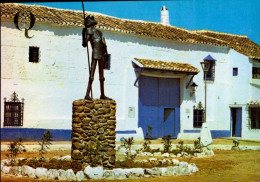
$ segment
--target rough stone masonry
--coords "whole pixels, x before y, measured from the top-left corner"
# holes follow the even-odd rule
[[[116,150],[115,152],[116,124],[116,102],[113,100],[108,100],[96,99],[91,101],[89,100],[80,99],[73,102],[72,130],[72,146],[71,150],[72,166],[74,169],[79,170],[83,169],[89,165],[93,167],[98,166],[102,166],[105,168],[110,169],[115,167],[115,158]]]

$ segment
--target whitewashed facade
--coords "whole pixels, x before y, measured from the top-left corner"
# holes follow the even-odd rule
[[[133,136],[137,139],[142,139],[145,135],[138,125],[138,86],[134,86],[138,74],[134,69],[133,64],[134,58],[179,62],[188,63],[200,70],[193,80],[198,86],[196,92],[190,97],[191,89],[186,87],[191,77],[185,74],[177,75],[173,73],[145,72],[141,74],[155,77],[180,78],[180,129],[179,138],[188,138],[197,139],[200,129],[193,127],[193,106],[201,102],[204,108],[204,100],[205,94],[202,68],[200,64],[206,56],[210,55],[216,60],[215,73],[215,81],[207,81],[207,119],[210,129],[214,131],[213,137],[231,137],[232,128],[231,113],[231,108],[242,108],[242,117],[241,138],[260,140],[260,129],[249,129],[248,103],[252,100],[260,100],[260,79],[252,79],[252,65],[260,67],[260,63],[238,52],[227,46],[219,46],[204,44],[197,44],[138,35],[102,30],[107,43],[108,51],[111,55],[111,65],[110,70],[105,70],[105,94],[117,101],[117,138]],[[87,50],[82,47],[81,32],[83,27],[69,26],[64,26],[48,23],[37,23],[29,33],[33,38],[29,39],[24,36],[24,32],[16,29],[12,21],[2,18],[1,23],[1,125],[4,129],[4,97],[8,98],[15,91],[19,98],[24,98],[24,123],[22,128],[33,128],[71,130],[72,102],[78,99],[84,98],[88,82]],[[40,47],[40,59],[39,63],[28,62],[30,46]],[[93,84],[94,98],[99,98],[100,94],[98,71],[96,71],[95,79]],[[238,76],[232,76],[233,68],[238,68]],[[129,108],[133,109],[130,114]],[[131,133],[126,131],[136,131]]]

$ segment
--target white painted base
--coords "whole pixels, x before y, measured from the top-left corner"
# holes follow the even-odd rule
[[[210,130],[207,123],[203,123],[202,125],[201,134],[200,132],[201,144],[204,148],[205,147],[213,143],[212,137],[210,131]]]
[[[144,136],[143,131],[141,127],[140,127],[136,129],[136,133],[134,134],[116,134],[116,141],[121,141],[119,140],[123,137],[126,138],[133,137],[135,141],[136,140],[144,140]]]
[[[177,137],[177,139],[188,139],[195,140],[199,138],[200,137],[200,133],[179,133]]]

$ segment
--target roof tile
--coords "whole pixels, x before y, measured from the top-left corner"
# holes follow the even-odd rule
[[[187,63],[170,62],[164,61],[146,59],[142,59],[136,58],[134,59],[143,65],[143,68],[153,69],[169,71],[176,71],[186,73],[192,73],[196,74],[199,73],[199,69],[198,69]]]
[[[117,18],[101,14],[96,13],[86,12],[86,15],[93,15],[98,23],[97,28],[107,30],[114,31],[118,31],[124,33],[128,33],[165,39],[181,41],[193,43],[209,44],[219,46],[226,46],[231,47],[237,51],[252,58],[260,59],[260,46],[249,39],[245,36],[242,36],[230,34],[225,34],[217,32],[209,31],[191,31],[177,27],[173,26],[163,25],[159,23],[145,21],[129,20]],[[1,17],[11,19],[13,19],[16,13],[21,10],[29,10],[35,15],[36,21],[41,22],[45,22],[52,23],[60,25],[75,26],[83,27],[82,11],[58,9],[43,6],[35,5],[28,5],[13,3],[1,3]]]

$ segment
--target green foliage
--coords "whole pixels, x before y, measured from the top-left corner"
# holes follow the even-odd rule
[[[180,144],[175,147],[177,148],[179,152],[183,152],[184,150],[184,142],[183,141],[179,141],[178,144]]]
[[[9,142],[8,149],[9,153],[5,155],[10,159],[11,159],[11,165],[14,165],[15,156],[16,158],[18,154],[26,151],[24,145],[22,143],[22,138],[18,138],[20,139],[14,141],[10,143]]]
[[[194,152],[198,152],[198,153],[202,152],[202,147],[200,141],[200,136],[197,141],[196,139],[194,142]]]
[[[170,150],[172,146],[171,147],[172,142],[170,140],[172,136],[170,135],[167,136],[162,138],[163,141],[162,141],[164,148],[164,152],[170,152]]]
[[[132,145],[134,144],[134,140],[133,137],[130,137],[126,139],[125,142],[125,146],[127,150],[126,152],[126,156],[125,160],[128,161],[129,160],[133,161],[136,156],[136,154],[132,155],[131,153]]]
[[[180,144],[176,146],[178,153],[183,153],[183,152],[193,155],[195,153],[196,149],[188,146],[184,146],[184,142],[183,141],[179,141],[178,144]],[[195,143],[194,141],[194,145],[196,143],[196,147],[199,147],[199,145],[197,145],[197,143],[201,143],[197,141]]]
[[[42,158],[44,153],[45,154],[47,153],[47,149],[49,149],[49,146],[53,144],[51,143],[52,139],[52,135],[50,131],[48,130],[46,130],[43,135],[43,137],[42,137],[40,142],[39,143],[40,147],[39,152],[39,154]]]
[[[149,152],[151,151],[150,144],[151,144],[152,132],[152,127],[150,126],[148,126],[148,130],[145,137],[145,141],[143,145],[143,147],[144,151]]]

